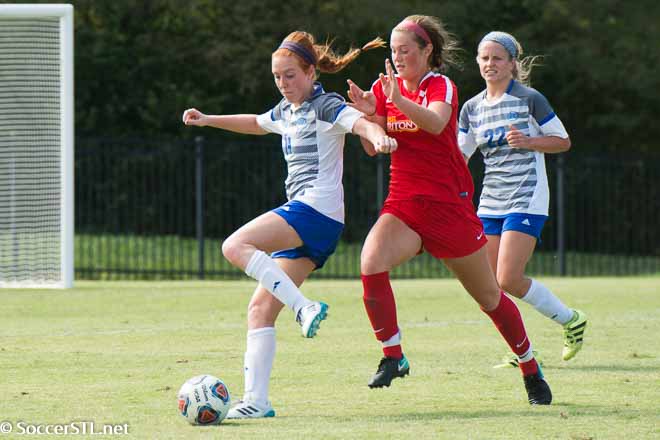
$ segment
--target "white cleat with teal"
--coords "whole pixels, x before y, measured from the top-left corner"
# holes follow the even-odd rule
[[[316,334],[319,328],[321,321],[326,319],[329,306],[322,302],[314,302],[301,308],[296,316],[296,320],[301,326],[302,335],[307,338],[313,338]]]
[[[275,417],[275,412],[270,403],[263,404],[259,404],[252,402],[240,400],[239,402],[230,409],[226,417],[228,419],[238,419],[261,418]]]

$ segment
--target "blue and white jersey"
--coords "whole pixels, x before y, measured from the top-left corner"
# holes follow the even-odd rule
[[[512,213],[548,215],[549,193],[544,154],[537,151],[513,148],[508,145],[506,134],[512,126],[531,137],[548,136],[569,137],[561,121],[555,114],[546,98],[536,90],[512,80],[508,88],[501,98],[494,101],[487,101],[485,90],[472,98],[463,105],[459,119],[459,146],[465,157],[470,157],[478,147],[484,158],[485,173],[478,211],[478,216],[502,217]]]
[[[343,150],[346,133],[351,133],[355,122],[364,114],[346,105],[345,100],[338,94],[325,92],[320,83],[315,83],[312,96],[296,109],[285,98],[271,110],[257,117],[257,122],[264,130],[282,135],[282,148],[287,165],[288,175],[285,182],[286,193],[288,200],[298,200],[310,206],[319,212],[339,222],[344,223],[344,198],[342,181],[343,169]]]

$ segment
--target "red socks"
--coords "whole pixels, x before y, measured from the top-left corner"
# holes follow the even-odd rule
[[[364,304],[376,337],[380,341],[384,343],[394,336],[399,332],[397,321],[396,306],[392,289],[390,284],[388,271],[375,274],[361,276],[364,290],[363,297]],[[529,340],[519,311],[514,302],[502,292],[500,292],[500,301],[497,307],[491,311],[484,311],[491,319],[514,353],[519,357],[530,356],[531,344]],[[529,361],[521,361],[520,365],[523,375],[537,374],[538,366],[535,359],[531,357]],[[392,345],[383,347],[384,355],[399,360],[402,356],[401,344],[396,343]]]
[[[529,353],[531,346],[519,310],[513,301],[506,295],[500,291],[500,301],[497,307],[491,311],[484,311],[491,319],[514,353],[520,357]],[[524,375],[536,374],[538,370],[538,365],[533,357],[528,362],[520,362],[520,367]]]
[[[361,276],[364,290],[363,293],[363,301],[373,329],[376,337],[379,341],[383,342],[387,341],[399,332],[397,321],[396,306],[393,292],[390,284],[388,271],[375,274]],[[402,356],[401,344],[396,344],[389,346],[384,346],[383,351],[385,356],[400,359]]]

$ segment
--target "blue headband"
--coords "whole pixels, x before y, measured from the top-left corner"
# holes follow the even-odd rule
[[[316,61],[314,55],[306,48],[302,45],[298,43],[290,41],[284,41],[279,47],[278,49],[284,48],[289,50],[300,56],[304,60],[309,64],[316,65]]]
[[[492,41],[497,43],[503,46],[511,56],[515,59],[518,55],[518,50],[515,38],[511,35],[507,33],[498,31],[492,31],[483,37],[478,46],[487,41]]]

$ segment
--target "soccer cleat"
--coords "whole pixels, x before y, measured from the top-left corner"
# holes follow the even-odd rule
[[[275,417],[275,412],[269,401],[264,405],[242,400],[241,400],[229,410],[226,417],[228,419],[238,419],[261,418]]]
[[[528,397],[528,400],[531,405],[550,405],[552,398],[552,394],[549,386],[545,380],[540,365],[537,374],[523,376],[524,382]]]
[[[574,314],[573,318],[568,323],[564,325],[564,345],[562,353],[562,357],[565,362],[573,358],[582,348],[584,332],[587,325],[587,317],[584,312],[577,310],[573,310]]]
[[[503,357],[501,363],[493,366],[493,368],[519,368],[519,360],[516,354],[511,354]],[[533,355],[539,365],[543,366],[543,362],[539,357],[539,351],[533,350]]]
[[[313,302],[303,307],[297,312],[296,321],[301,325],[302,335],[307,338],[311,338],[315,336],[322,320],[326,319],[329,306],[322,302]]]
[[[389,357],[383,357],[380,362],[376,373],[372,377],[368,384],[369,388],[374,388],[389,387],[394,378],[402,378],[410,373],[409,363],[404,354],[403,357],[399,360]]]

